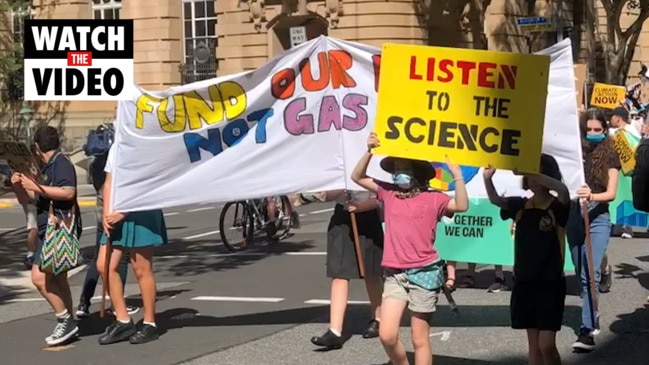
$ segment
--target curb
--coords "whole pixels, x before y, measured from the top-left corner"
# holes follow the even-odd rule
[[[96,207],[96,198],[92,197],[82,197],[78,199],[78,203],[80,207]],[[16,199],[0,199],[0,209],[6,209],[15,207],[19,207],[20,205]]]

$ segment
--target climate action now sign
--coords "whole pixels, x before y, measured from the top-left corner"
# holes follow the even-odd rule
[[[104,100],[128,100],[130,96],[130,88],[133,84],[133,20],[46,20],[34,19],[25,21],[24,40],[24,99],[32,101],[54,101],[77,100],[97,101]]]

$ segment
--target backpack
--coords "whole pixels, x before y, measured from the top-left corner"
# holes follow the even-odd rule
[[[115,131],[112,124],[102,124],[95,130],[90,130],[87,139],[84,149],[85,154],[91,158],[88,170],[91,181],[96,191],[100,190],[104,184],[106,175],[104,169],[107,159],[108,152],[114,140]]]
[[[649,212],[649,139],[645,138],[641,142],[637,147],[635,155],[636,163],[632,177],[632,187],[633,205],[635,209],[644,212]]]
[[[112,123],[101,124],[96,130],[90,130],[88,134],[86,143],[83,148],[86,156],[99,156],[108,152],[115,138],[115,131]]]

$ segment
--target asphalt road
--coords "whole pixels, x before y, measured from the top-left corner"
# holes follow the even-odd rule
[[[165,332],[159,341],[139,346],[126,343],[100,347],[96,341],[106,324],[96,314],[80,322],[82,338],[67,347],[50,349],[45,347],[44,339],[54,327],[54,318],[48,306],[29,286],[28,276],[21,268],[24,251],[22,234],[23,216],[20,208],[0,209],[0,279],[9,293],[0,300],[0,364],[140,364],[339,364],[352,365],[382,364],[388,361],[378,340],[364,340],[359,335],[369,319],[363,285],[359,282],[353,282],[345,331],[350,338],[341,351],[317,352],[308,340],[311,336],[320,334],[327,328],[329,283],[325,276],[325,231],[331,209],[331,204],[313,204],[299,208],[302,218],[302,228],[295,231],[295,235],[277,244],[258,247],[244,254],[230,255],[219,242],[217,230],[218,206],[186,207],[167,211],[166,216],[171,242],[156,253],[155,267],[158,284],[158,325]],[[646,364],[649,357],[649,310],[644,309],[649,285],[647,239],[637,238],[630,240],[612,239],[609,255],[616,271],[612,292],[601,297],[602,333],[597,337],[598,349],[591,355],[572,354],[571,345],[575,338],[573,327],[577,325],[579,300],[573,275],[562,332],[558,333],[558,344],[565,364]],[[454,295],[461,311],[459,316],[453,315],[442,298],[431,333],[436,365],[524,364],[527,347],[524,333],[509,329],[509,291],[489,295],[485,289],[494,277],[489,267],[483,267],[475,289],[461,289]],[[84,232],[82,243],[85,254],[92,254],[95,234],[93,208],[83,208]],[[130,275],[127,286],[130,303],[138,305],[137,286]],[[73,295],[77,299],[84,275],[83,271],[72,277]],[[401,336],[411,351],[409,330],[405,321]]]

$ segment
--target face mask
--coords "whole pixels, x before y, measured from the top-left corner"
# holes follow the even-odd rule
[[[412,180],[412,176],[408,174],[404,173],[397,173],[393,175],[393,182],[401,188],[406,189],[410,188]]]
[[[596,144],[601,142],[607,137],[603,134],[587,134],[586,137],[587,140],[592,143],[596,143]]]

